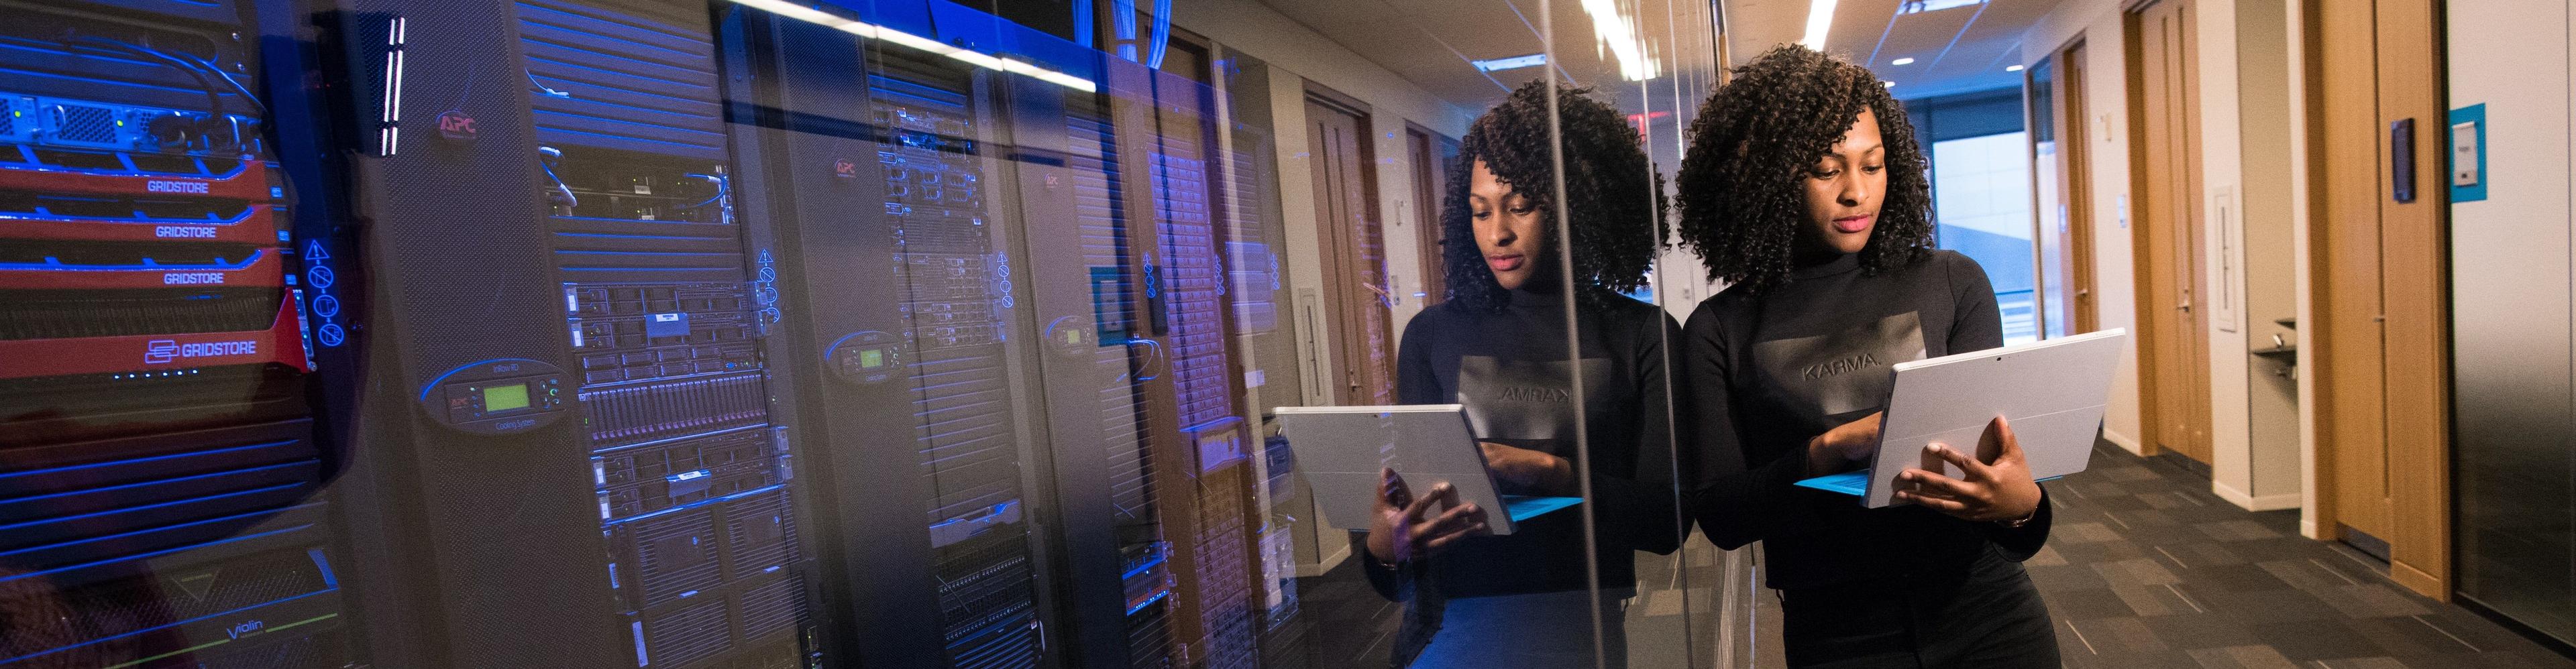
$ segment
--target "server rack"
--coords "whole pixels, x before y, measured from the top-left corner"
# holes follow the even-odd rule
[[[1083,623],[1087,650],[1117,653],[1085,655],[1094,666],[1247,666],[1257,660],[1258,638],[1251,596],[1257,579],[1244,422],[1239,416],[1241,389],[1220,252],[1225,241],[1213,186],[1223,178],[1206,146],[1215,141],[1213,103],[1204,85],[1126,61],[1103,58],[1095,73],[1102,94],[1066,94],[1039,83],[1019,87],[1018,149],[1035,157],[1019,161],[1025,216],[1040,236],[1082,239],[1082,245],[1030,251],[1040,276],[1092,276],[1089,287],[1052,284],[1041,292],[1039,313],[1058,364],[1049,366],[1049,385],[1094,392],[1089,405],[1062,389],[1052,394],[1050,408],[1061,415],[1091,412],[1105,419],[1091,434],[1060,427],[1056,460],[1072,588],[1117,583],[1122,596],[1077,595],[1073,615]],[[1084,376],[1083,363],[1115,373]],[[1107,459],[1087,446],[1105,446]]]
[[[370,582],[384,582],[374,659],[389,666],[802,667],[820,664],[805,498],[787,423],[777,421],[767,342],[781,316],[763,224],[740,216],[714,20],[702,2],[537,0],[470,4],[360,1],[342,16],[345,42],[364,154],[357,165],[392,338],[379,357],[400,373],[404,394],[369,409],[410,420],[376,420],[364,470],[370,524],[410,529],[367,536]]]
[[[900,50],[812,24],[765,17],[744,31],[771,60],[753,69],[765,81],[773,189],[764,194],[781,219],[786,300],[811,328],[790,358],[807,405],[802,418],[835,485],[832,506],[851,522],[839,540],[835,596],[848,606],[854,626],[872,633],[846,647],[867,666],[1024,667],[1052,663],[1044,635],[1052,599],[1041,515],[1043,467],[1031,454],[1044,439],[1030,388],[1036,383],[1015,286],[1012,224],[986,200],[1001,178],[996,151],[1005,130],[994,118],[991,77],[959,63]]]
[[[1076,657],[1080,666],[1170,667],[1180,640],[1173,616],[1179,569],[1163,519],[1166,505],[1156,473],[1162,462],[1152,450],[1153,389],[1171,364],[1159,341],[1139,337],[1154,321],[1149,305],[1159,299],[1144,284],[1153,251],[1149,220],[1132,195],[1145,191],[1129,178],[1130,152],[1111,119],[1110,105],[1102,96],[1031,81],[1012,87],[1019,205],[1031,239],[1062,240],[1026,249],[1032,274],[1085,280],[1038,282],[1031,296],[1046,343],[1047,400],[1055,443],[1056,499],[1070,593],[1067,616],[1077,621]]]
[[[1175,79],[1159,101],[1151,72],[951,5],[925,3],[936,25],[886,4],[852,17],[965,49],[1005,51],[1094,82],[1106,93],[1072,89],[805,21],[766,16],[756,30],[773,62],[757,69],[770,136],[771,206],[782,212],[788,303],[813,324],[794,361],[811,441],[825,441],[836,512],[853,520],[837,566],[852,578],[834,588],[858,628],[878,632],[850,650],[870,666],[1248,666],[1258,651],[1252,484],[1231,345],[1214,187],[1211,117],[1203,85]],[[885,602],[938,602],[937,617]],[[1164,117],[1155,109],[1173,101],[1190,109]],[[887,427],[921,426],[905,439]],[[1188,137],[1163,140],[1164,125]],[[908,473],[885,464],[923,463]],[[905,509],[930,511],[907,522]]]
[[[0,623],[0,667],[159,662],[296,667],[337,666],[347,658],[345,604],[327,505],[317,496],[337,459],[314,434],[314,412],[306,397],[313,353],[305,338],[302,277],[304,273],[277,164],[270,104],[288,105],[265,88],[258,16],[245,3],[108,0],[1,5],[11,16],[0,31],[0,210],[0,590],[25,607]]]
[[[1148,295],[1162,294],[1149,308],[1156,322],[1150,334],[1171,350],[1169,404],[1161,407],[1170,427],[1158,432],[1161,488],[1178,493],[1178,504],[1166,509],[1165,523],[1179,544],[1181,645],[1175,655],[1189,666],[1219,668],[1250,667],[1259,663],[1259,610],[1252,595],[1260,585],[1256,533],[1262,520],[1255,512],[1250,432],[1240,410],[1242,374],[1236,360],[1233,305],[1228,303],[1222,220],[1230,214],[1215,195],[1225,176],[1219,168],[1217,103],[1210,87],[1192,78],[1113,60],[1108,78],[1113,89],[1113,118],[1130,131],[1129,145],[1148,158],[1142,166],[1153,218],[1149,234],[1160,259],[1148,254]]]
[[[808,664],[811,628],[794,501],[788,427],[772,421],[761,337],[779,316],[773,296],[755,276],[758,258],[736,213],[713,26],[703,4],[630,0],[592,5],[554,0],[520,0],[514,10],[531,96],[553,258],[565,300],[566,330],[579,361],[578,404],[588,420],[590,467],[610,572],[637,666],[793,667]]]

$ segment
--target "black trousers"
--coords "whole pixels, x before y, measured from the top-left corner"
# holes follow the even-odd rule
[[[1990,548],[1963,571],[1783,591],[1784,649],[1789,666],[1803,669],[2055,669],[2062,666],[2053,621],[2041,596],[2022,567]]]

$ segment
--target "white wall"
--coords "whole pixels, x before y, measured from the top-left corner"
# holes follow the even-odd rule
[[[2211,294],[2194,297],[2194,305],[2209,317],[2208,356],[2210,362],[2213,492],[2241,506],[2251,506],[2249,461],[2248,362],[2242,328],[2244,298],[2242,225],[2221,225],[2222,219],[2242,220],[2242,153],[2237,70],[2236,0],[2195,0],[2202,178],[2200,210],[2203,222],[2205,287]],[[2221,298],[2239,306],[2232,314],[2222,314],[2217,307]],[[2225,281],[2221,268],[2233,268],[2233,281]],[[2233,239],[2220,238],[2232,228]],[[2232,316],[2235,322],[2222,322],[2222,316]],[[2230,211],[2220,211],[2223,201]]]
[[[2316,316],[2313,291],[2314,279],[2307,270],[2312,262],[2310,174],[2308,133],[2309,111],[2304,94],[2291,97],[2290,136],[2291,154],[2302,157],[2288,164],[2292,203],[2292,242],[2294,263],[2299,269],[2294,298],[2297,319],[2300,324],[2311,324],[2297,330],[2296,341],[2300,351],[2315,352]],[[2294,391],[2301,400],[2297,406],[2298,474],[2301,536],[2323,540],[2332,538],[2318,527],[2317,443],[2316,402],[2305,400],[2316,397],[2316,357],[2311,354],[2298,357]],[[2307,91],[2308,54],[2305,46],[2312,37],[2305,32],[2307,5],[2321,0],[2287,0],[2285,9],[2293,19],[2286,26],[2292,44],[2287,69],[2288,87],[2295,91]]]
[[[2121,14],[2118,0],[2069,0],[2051,11],[2023,36],[2022,64],[2031,65],[2079,37],[2086,42],[2084,95],[2089,117],[2086,129],[2089,141],[2096,304],[2101,328],[2136,328],[2131,229],[2127,221],[2129,168]],[[2142,434],[2135,346],[2133,342],[2117,369],[2104,427],[2105,438],[2133,452],[2142,450],[2137,436]]]
[[[2297,335],[2296,330],[2278,325],[2276,319],[2297,317],[2297,297],[2305,281],[2304,264],[2297,262],[2294,236],[2299,228],[2289,166],[2298,162],[2290,141],[2297,91],[2287,77],[2295,48],[2291,3],[2281,0],[2237,0],[2237,50],[2235,55],[2242,136],[2237,214],[2243,222],[2238,256],[2243,268],[2243,329],[2234,340],[2247,349],[2272,348],[2275,334],[2286,340]],[[2242,478],[2219,480],[2245,507],[2264,510],[2300,507],[2299,393],[2279,362],[2248,357],[2246,389],[2249,439]]]

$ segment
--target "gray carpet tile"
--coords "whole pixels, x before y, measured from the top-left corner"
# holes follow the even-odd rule
[[[2210,494],[2206,475],[2166,457],[2142,458],[2102,443],[2087,471],[2050,484],[2057,515],[2049,545],[2025,564],[2056,617],[2058,638],[2068,668],[2323,669],[2576,668],[2576,662],[2460,607],[2418,596],[2388,579],[2385,564],[2340,543],[2313,541],[2297,534],[2297,511],[2247,512]],[[1630,667],[1780,667],[1778,600],[1759,584],[1758,545],[1728,554],[1696,537],[1675,555],[1638,554],[1638,596],[1627,609]],[[1383,667],[1398,608],[1380,599],[1361,580],[1354,563],[1321,576],[1302,580],[1299,643],[1271,649],[1265,666]]]

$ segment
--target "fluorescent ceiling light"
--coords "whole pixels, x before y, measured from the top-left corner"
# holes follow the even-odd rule
[[[1598,46],[1606,47],[1618,64],[1623,78],[1630,81],[1642,81],[1652,79],[1658,75],[1658,65],[1645,51],[1645,45],[1638,36],[1633,22],[1619,12],[1614,0],[1582,0],[1582,7],[1591,17]]]
[[[1891,88],[1896,84],[1892,81],[1883,81],[1882,83],[1884,88]]]
[[[1890,64],[1894,66],[1901,66],[1911,64],[1915,62],[1915,59],[1910,57],[1894,59]]]
[[[1545,53],[1540,53],[1514,57],[1479,60],[1470,61],[1479,71],[1490,72],[1545,65],[1547,61]]]
[[[1810,10],[1805,27],[1805,34],[1799,44],[1813,50],[1823,51],[1837,0],[1811,0]]]
[[[1899,14],[1911,14],[1984,4],[1986,0],[1907,0],[1900,5]]]
[[[2017,72],[2022,71],[2026,68],[2020,65],[2012,65],[2005,68],[2005,72]]]
[[[1086,92],[1098,92],[1096,83],[1067,73],[1008,58],[950,46],[935,40],[893,29],[848,19],[813,7],[796,4],[787,0],[731,0],[737,4],[769,12],[781,16],[833,28],[865,38],[872,38],[943,56],[982,68],[1015,73]]]

